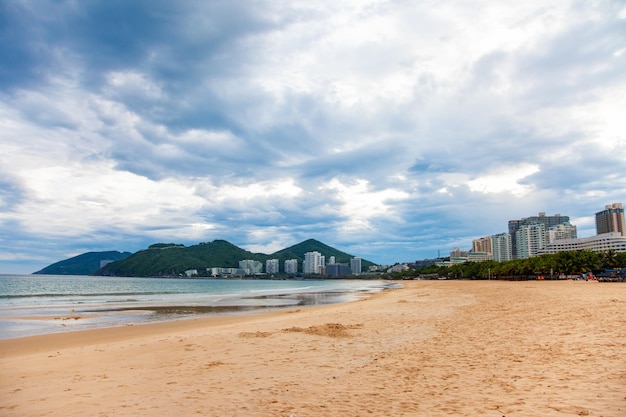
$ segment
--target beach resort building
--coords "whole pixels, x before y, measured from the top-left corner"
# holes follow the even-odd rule
[[[571,251],[588,250],[596,252],[604,252],[610,250],[617,252],[626,252],[626,236],[624,236],[618,232],[611,232],[609,233],[599,234],[595,236],[583,238],[565,239],[556,240],[547,244],[545,247],[538,251],[538,254],[552,254],[564,251]]]
[[[472,252],[484,252],[488,253],[493,254],[493,236],[489,236],[487,237],[483,237],[476,239],[472,241]]]
[[[448,267],[453,265],[460,264],[468,262],[483,262],[489,260],[493,260],[493,254],[485,252],[478,252],[470,251],[468,252],[464,252],[464,256],[450,256],[449,260],[436,262],[435,265]]]
[[[605,206],[605,210],[595,213],[596,232],[598,235],[602,234],[615,232],[619,233],[623,236],[626,236],[626,230],[624,209],[621,203],[616,203]]]

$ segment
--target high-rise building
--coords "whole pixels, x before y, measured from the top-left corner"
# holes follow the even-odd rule
[[[502,234],[497,234],[492,237],[493,256],[495,261],[500,262],[505,261],[509,261],[513,259],[512,252],[511,237],[509,233],[500,233]]]
[[[309,252],[305,253],[305,258],[303,264],[303,273],[308,274],[320,274],[322,271],[323,263],[323,259],[322,254],[316,251],[312,251],[314,252]]]
[[[279,260],[277,259],[270,259],[266,261],[266,272],[267,274],[271,274],[278,273],[279,271]]]
[[[462,251],[460,248],[456,247],[450,252],[450,258],[456,258],[467,257],[468,255],[468,251]]]
[[[243,261],[239,261],[239,268],[243,270],[245,275],[251,275],[259,273],[262,273],[263,267],[263,263],[255,260],[241,260]]]
[[[606,205],[604,210],[596,213],[595,215],[596,231],[598,235],[606,233],[617,232],[621,233],[622,236],[626,236],[626,230],[624,209],[621,203],[615,203],[610,205]]]
[[[492,236],[487,237],[483,237],[479,239],[472,240],[472,252],[484,252],[489,254],[493,254],[493,242]]]
[[[527,225],[522,225],[516,232],[516,251],[515,255],[517,259],[524,259],[536,256],[541,248],[542,250],[546,245],[548,240],[547,238],[546,227],[544,223],[532,223]]]
[[[527,218],[523,218],[519,220],[510,220],[508,223],[509,233],[511,237],[512,251],[513,256],[516,257],[518,252],[517,247],[517,231],[523,226],[537,223],[544,224],[546,230],[565,222],[569,222],[569,216],[561,216],[559,213],[552,216],[546,216],[545,212],[540,212],[538,216],[532,216]]]
[[[568,222],[567,222],[549,228],[547,231],[548,235],[548,243],[563,239],[573,239],[577,238],[577,227],[574,225],[572,225]]]
[[[361,273],[362,265],[362,261],[360,257],[354,257],[354,258],[350,260],[350,268],[353,274],[359,275]]]
[[[285,260],[285,273],[290,274],[296,274],[298,271],[298,260],[296,259]]]

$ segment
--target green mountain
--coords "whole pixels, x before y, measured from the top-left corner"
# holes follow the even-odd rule
[[[103,252],[88,252],[50,265],[33,274],[62,275],[91,275],[100,270],[102,261],[117,261],[125,258],[131,255],[131,252],[107,251]]]
[[[240,260],[249,259],[264,262],[269,259],[278,259],[281,263],[288,259],[298,259],[301,263],[304,259],[304,253],[311,251],[319,251],[328,260],[330,256],[335,256],[337,262],[348,263],[353,256],[312,239],[303,242],[270,255],[250,252],[223,240],[217,240],[187,247],[183,245],[158,243],[138,252],[124,259],[107,265],[98,271],[95,275],[118,276],[176,276],[190,269],[196,269],[200,272],[212,267],[238,268]],[[362,266],[366,268],[374,264],[363,259]]]
[[[309,239],[300,243],[274,253],[275,254],[270,255],[269,259],[275,258],[282,262],[289,259],[297,259],[300,261],[304,261],[304,253],[309,252],[316,251],[325,256],[327,263],[331,256],[335,256],[335,263],[349,263],[354,256],[327,245],[314,239]],[[362,267],[366,268],[375,264],[366,260],[362,260]]]
[[[139,251],[125,259],[108,265],[98,271],[97,275],[128,276],[176,276],[189,269],[200,269],[217,266],[231,268],[238,268],[240,260],[249,259],[264,261],[268,256],[261,254],[254,254],[223,240],[216,240],[209,243],[203,243],[187,247],[183,245],[167,244],[155,244],[144,250]]]

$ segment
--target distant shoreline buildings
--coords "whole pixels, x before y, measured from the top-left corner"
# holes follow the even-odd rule
[[[604,210],[595,213],[596,233],[595,237],[577,238],[577,226],[570,224],[570,217],[557,214],[548,217],[543,211],[537,216],[508,221],[508,232],[479,238],[472,241],[472,249],[468,251],[463,251],[457,248],[450,252],[450,260],[437,265],[446,266],[467,262],[480,262],[488,260],[494,260],[499,262],[517,259],[525,259],[544,254],[551,254],[563,251],[576,250],[589,250],[599,252],[611,250],[617,252],[626,252],[626,227],[624,209],[621,203],[606,205]]]
[[[350,260],[350,264],[344,263],[335,263],[335,256],[330,256],[327,264],[324,257],[320,252],[313,251],[305,253],[302,265],[302,274],[307,275],[321,275],[327,277],[340,277],[350,275],[359,275],[362,271],[362,259],[359,257],[355,257]],[[225,268],[219,267],[207,268],[207,273],[212,276],[217,277],[260,276],[280,274],[280,263],[278,259],[270,259],[265,262],[265,271],[263,271],[263,263],[255,260],[243,260],[239,261],[239,268]],[[289,259],[284,262],[283,272],[288,275],[297,275],[299,271],[299,259]],[[190,277],[199,275],[197,269],[191,269],[184,272]]]

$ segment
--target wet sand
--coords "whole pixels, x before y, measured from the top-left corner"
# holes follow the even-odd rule
[[[403,283],[406,288],[387,291],[353,303],[287,310],[246,317],[221,317],[66,333],[0,341],[0,416],[190,416],[489,416],[626,416],[626,284],[576,281],[517,282],[417,281]]]

